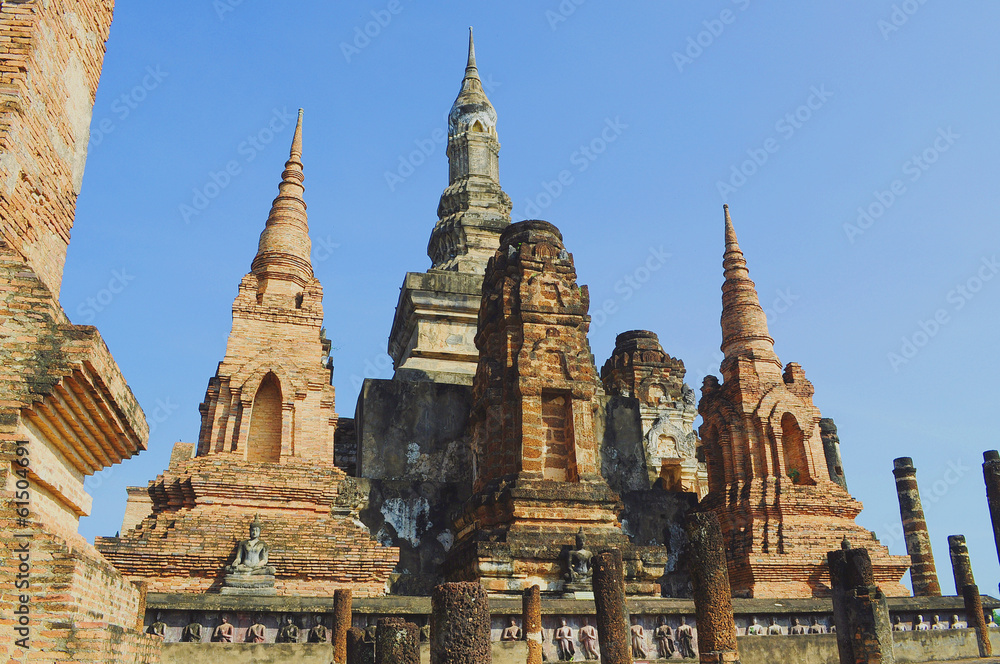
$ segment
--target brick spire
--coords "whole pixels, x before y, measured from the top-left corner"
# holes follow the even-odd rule
[[[725,249],[723,265],[724,271],[722,324],[723,338],[721,349],[727,361],[739,357],[771,363],[779,373],[782,366],[773,349],[774,341],[768,331],[766,315],[760,305],[754,282],[750,279],[746,260],[738,242],[727,205],[725,205]]]
[[[261,280],[261,291],[266,291],[268,281],[291,282],[292,289],[286,287],[273,289],[283,291],[300,290],[312,279],[313,273],[310,259],[311,243],[308,233],[306,206],[303,196],[302,132],[303,111],[300,109],[288,160],[283,171],[278,195],[274,200],[264,230],[260,236],[258,252],[252,263],[251,270]]]

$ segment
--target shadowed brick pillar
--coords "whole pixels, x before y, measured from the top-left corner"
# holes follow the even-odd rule
[[[419,664],[419,629],[415,624],[407,622],[403,618],[390,617],[377,620],[377,624],[375,644],[375,664]]]
[[[347,633],[346,646],[347,644],[347,660],[348,664],[375,664],[374,648],[374,644],[365,642],[365,633],[362,629],[351,627]]]
[[[971,562],[965,536],[963,535],[953,535],[948,537],[949,550],[956,591],[956,595],[962,595],[963,589],[966,585],[975,585]]]
[[[739,658],[724,540],[718,518],[713,512],[689,514],[685,526],[689,542],[689,564],[695,608],[699,658],[702,663],[739,663]]]
[[[592,581],[594,594],[601,660],[606,664],[632,664],[633,660],[630,642],[630,631],[624,584],[624,573],[621,552],[616,549],[611,549],[597,554],[593,561],[593,574]]]
[[[878,582],[892,595],[908,595],[900,581],[910,562],[903,556],[891,556],[887,548],[871,541],[871,533],[855,521],[863,506],[848,493],[838,472],[838,453],[829,423],[824,437],[821,413],[813,401],[815,389],[798,363],[783,364],[775,353],[773,340],[729,212],[725,206],[722,302],[722,383],[716,376],[706,376],[698,409],[704,421],[699,430],[707,468],[708,490],[700,505],[717,513],[729,553],[729,575],[733,596],[759,598],[806,598],[827,595],[826,552],[837,547],[844,536],[870,542]]]
[[[828,561],[833,594],[834,618],[837,629],[838,650],[841,664],[894,664],[893,638],[886,597],[876,584],[870,554],[865,548],[853,549],[845,538],[841,549],[828,552]]]
[[[910,557],[912,565],[910,570],[914,596],[940,596],[941,592],[932,551],[929,535],[920,498],[912,459],[908,457],[894,459],[894,474],[907,551]]]
[[[995,449],[984,452],[983,470],[996,549],[1000,559],[1000,453]]]
[[[334,661],[338,664],[345,664],[347,660],[347,634],[352,624],[352,589],[337,589],[334,593],[333,641]]]
[[[444,583],[436,587],[432,594],[431,633],[431,664],[492,664],[492,655],[490,637],[491,620],[487,596],[481,585],[476,582]]]
[[[821,418],[820,423],[820,431],[830,479],[846,490],[847,486],[846,477],[844,473],[839,437],[837,427],[832,418]]]
[[[542,653],[542,642],[543,638],[541,618],[540,588],[537,584],[523,590],[522,603],[522,618],[528,651],[527,664],[541,664],[543,660]]]
[[[980,657],[987,657],[992,656],[992,646],[989,639],[989,631],[985,618],[978,586],[974,584],[968,584],[963,587],[961,594],[964,600],[967,623],[976,630],[977,639]]]

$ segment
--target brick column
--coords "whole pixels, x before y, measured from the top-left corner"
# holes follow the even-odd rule
[[[894,459],[894,474],[907,551],[911,559],[911,579],[914,596],[940,596],[941,592],[924,514],[921,503],[912,459],[908,457]]]
[[[869,552],[865,549],[852,549],[845,539],[842,550],[829,552],[827,557],[830,573],[840,664],[895,664],[892,633],[886,597],[874,582],[874,572]]]
[[[736,633],[724,540],[718,518],[713,512],[689,514],[685,526],[689,542],[689,572],[691,577],[695,608],[699,658],[703,664],[739,663]]]
[[[984,452],[983,470],[994,537],[998,558],[1000,558],[1000,453],[995,449]]]
[[[377,623],[375,646],[375,664],[419,664],[419,629],[415,624],[407,622],[402,618],[391,617],[379,619]]]
[[[522,619],[528,651],[527,664],[542,664],[542,642],[543,638],[542,631],[540,603],[540,589],[537,584],[523,590],[522,605]]]
[[[630,642],[630,632],[624,585],[624,575],[622,555],[618,548],[600,552],[593,560],[593,572],[592,581],[595,600],[597,627],[601,659],[604,664],[633,664]]]
[[[347,659],[348,664],[375,664],[374,649],[374,644],[364,642],[365,632],[361,629],[352,627],[348,629],[346,641]]]
[[[352,589],[335,589],[334,594],[334,610],[332,639],[334,654],[334,661],[338,664],[346,664],[348,660],[347,649],[347,634],[352,625]]]
[[[964,600],[967,624],[976,630],[980,657],[987,657],[992,656],[992,648],[989,638],[989,631],[985,618],[978,586],[974,584],[966,584],[961,591]]]
[[[949,551],[956,591],[956,595],[962,595],[965,585],[975,585],[975,580],[973,574],[968,548],[966,543],[966,539],[964,535],[953,535],[948,537]]]
[[[492,655],[490,637],[491,620],[487,596],[481,585],[476,582],[443,583],[435,588],[432,595],[431,632],[431,664],[492,664]]]

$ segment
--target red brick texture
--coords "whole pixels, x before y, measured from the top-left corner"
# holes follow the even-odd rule
[[[909,565],[906,557],[890,555],[873,534],[854,522],[863,506],[829,478],[819,427],[820,413],[812,401],[814,389],[799,365],[791,362],[784,369],[773,349],[773,343],[727,209],[722,322],[724,359],[722,363],[723,384],[711,376],[705,379],[699,411],[704,421],[700,430],[708,466],[709,492],[703,503],[718,514],[729,550],[730,580],[735,597],[796,597],[827,596],[830,591],[825,553],[838,548],[843,537],[871,551],[877,584],[889,595],[908,595],[900,580]]]
[[[629,571],[630,593],[658,593],[653,570],[666,551],[632,548],[617,518],[622,504],[600,473],[594,429],[594,398],[600,386],[587,338],[589,298],[587,288],[578,286],[572,258],[564,248],[559,230],[548,222],[531,220],[510,225],[501,235],[500,247],[486,269],[476,342],[481,354],[474,382],[470,430],[473,441],[475,492],[457,523],[458,535],[447,569],[454,580],[479,580],[490,593],[518,593],[536,582],[546,591],[561,590],[565,571],[563,547],[574,544],[577,531],[583,527],[591,549],[612,545],[623,549]]]

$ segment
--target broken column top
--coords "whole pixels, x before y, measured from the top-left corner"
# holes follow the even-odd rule
[[[984,462],[1000,461],[1000,451],[996,450],[988,450],[983,453]]]
[[[896,470],[902,471],[915,471],[915,468],[913,464],[912,458],[908,457],[900,457],[893,460],[894,468],[894,474]]]

